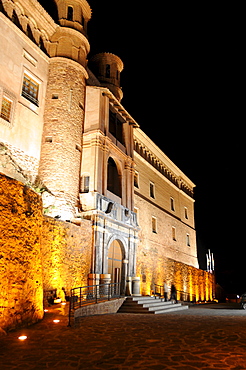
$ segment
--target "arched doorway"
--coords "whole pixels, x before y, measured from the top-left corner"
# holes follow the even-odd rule
[[[108,251],[108,274],[111,274],[111,282],[114,283],[119,283],[121,282],[122,268],[122,251],[120,242],[118,240],[114,240],[111,244]]]

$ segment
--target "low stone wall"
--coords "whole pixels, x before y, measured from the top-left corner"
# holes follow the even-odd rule
[[[113,313],[116,313],[119,309],[125,300],[125,298],[120,298],[114,300],[103,302],[97,304],[93,304],[85,306],[82,307],[76,310],[74,314],[75,325],[79,325],[80,321],[81,318],[85,316],[97,315]]]

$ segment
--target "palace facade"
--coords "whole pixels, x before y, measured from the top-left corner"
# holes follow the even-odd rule
[[[125,293],[127,277],[140,277],[142,294],[150,294],[154,283],[162,285],[164,278],[170,286],[174,281],[180,290],[201,296],[195,276],[203,274],[198,265],[194,219],[194,184],[155,144],[141,129],[139,125],[121,103],[123,95],[120,85],[120,74],[124,67],[120,57],[110,53],[100,53],[87,60],[90,47],[87,37],[87,26],[92,14],[88,0],[53,0],[47,10],[42,6],[45,2],[34,0],[0,0],[0,171],[2,175],[36,191],[40,194],[45,222],[54,225],[63,223],[65,228],[77,228],[87,235],[90,241],[80,258],[81,263],[88,262],[88,270],[84,269],[80,279],[62,278],[65,274],[61,267],[59,272],[61,281],[53,280],[46,267],[43,272],[43,289],[70,289],[87,281],[91,284],[110,278],[112,282],[121,282],[121,292]],[[211,285],[207,286],[204,279],[203,298],[212,298]],[[70,268],[70,276],[74,273]]]

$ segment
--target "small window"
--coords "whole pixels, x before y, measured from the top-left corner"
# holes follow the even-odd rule
[[[110,65],[108,64],[106,64],[106,73],[105,77],[108,78],[110,78]]]
[[[190,236],[187,232],[186,237],[186,245],[190,247]]]
[[[39,106],[38,98],[39,88],[39,84],[26,74],[24,74],[22,89],[22,96],[24,97],[36,105]]]
[[[185,219],[188,219],[188,211],[187,207],[184,207],[184,211]]]
[[[3,96],[2,101],[1,111],[1,115],[0,115],[5,121],[10,122],[11,117],[11,113],[13,102],[9,99],[7,97]]]
[[[134,177],[134,186],[138,188],[139,188],[139,173],[136,171],[135,170]]]
[[[73,21],[73,7],[69,6],[68,5],[67,14],[67,20],[72,21]]]
[[[172,227],[172,237],[173,241],[174,241],[178,240],[176,238],[176,227]]]
[[[171,196],[170,201],[170,206],[172,211],[175,211],[175,202],[173,198]]]
[[[155,198],[155,187],[154,183],[150,182],[150,196],[151,198]]]
[[[153,233],[157,233],[157,221],[156,217],[152,216],[152,231]]]
[[[83,193],[87,193],[89,192],[90,176],[83,176],[82,179],[81,188],[81,192]]]

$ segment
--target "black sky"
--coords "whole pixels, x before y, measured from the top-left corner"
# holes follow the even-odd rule
[[[244,265],[244,230],[242,222],[245,202],[243,192],[244,155],[243,120],[239,113],[242,102],[242,59],[240,37],[241,31],[239,9],[211,4],[177,3],[153,1],[149,3],[140,1],[89,0],[93,13],[88,30],[92,55],[98,52],[113,52],[123,60],[125,66],[121,79],[124,96],[122,103],[142,128],[183,172],[187,174],[196,185],[195,198],[195,216],[200,267],[206,268],[205,257],[208,248],[215,254],[217,281],[229,292],[241,294],[246,288]]]
[[[215,254],[216,275],[217,280],[227,291],[240,294],[246,290],[244,254],[245,244],[243,219],[245,206],[244,185],[244,117],[240,112],[244,99],[242,78],[243,74],[242,61],[243,50],[241,9],[236,5],[207,3],[167,2],[153,1],[149,3],[136,0],[88,0],[93,12],[88,28],[88,33],[91,51],[89,56],[99,52],[111,52],[119,56],[124,64],[124,70],[121,75],[121,84],[124,95],[122,103],[126,109],[135,119],[143,130],[196,185],[195,196],[195,216],[200,267],[205,268],[205,255],[208,248]]]

